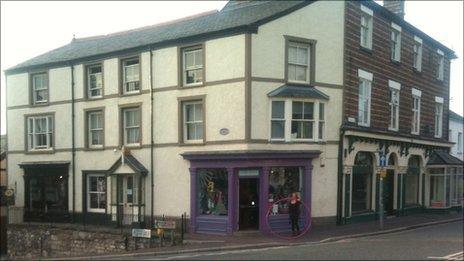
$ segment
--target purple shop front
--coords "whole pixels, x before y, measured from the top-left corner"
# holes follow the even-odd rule
[[[301,199],[308,208],[303,208],[300,221],[301,227],[311,223],[311,196],[312,160],[320,155],[320,151],[276,151],[236,151],[190,152],[182,154],[185,159],[190,161],[190,207],[190,231],[196,233],[223,234],[231,234],[235,231],[242,230],[258,230],[269,234],[271,226],[273,231],[290,231],[287,202],[278,200],[288,197],[293,193],[298,193]]]

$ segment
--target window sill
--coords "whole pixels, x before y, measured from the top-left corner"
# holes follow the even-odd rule
[[[368,127],[366,128],[370,127],[370,124],[365,124],[357,122],[359,123],[356,125],[363,127]]]
[[[401,66],[401,61],[396,60],[392,59],[391,58],[391,63],[397,66]]]
[[[419,136],[420,134],[418,131],[417,133],[411,132],[411,135],[414,135]]]
[[[179,144],[179,146],[201,146],[206,145],[206,144],[204,140],[201,140],[197,141],[186,141]]]
[[[396,129],[389,127],[388,129],[389,131],[398,132],[399,130],[400,129]]]
[[[54,154],[55,152],[53,148],[49,148],[51,149],[34,149],[26,151],[25,154]]]
[[[417,69],[418,68],[412,67],[413,72],[417,74],[422,75],[422,71]]]
[[[125,92],[121,94],[120,93],[120,97],[129,96],[140,95],[142,93],[141,90],[137,90],[139,91],[129,92]]]
[[[85,100],[90,101],[101,100],[105,98],[103,96],[99,96],[97,97],[87,97],[87,99]]]
[[[200,82],[202,83],[191,84],[179,86],[181,87],[178,89],[187,89],[201,87],[205,86],[204,82]]]
[[[141,149],[141,147],[142,147],[140,143],[135,143],[137,144],[133,143],[135,144],[126,144],[122,145],[126,148],[131,149]]]
[[[96,151],[105,150],[105,147],[103,146],[99,146],[101,147],[88,147],[83,150],[87,151]]]
[[[46,106],[50,105],[49,104],[48,100],[47,102],[33,103],[30,105],[34,107]]]
[[[372,48],[365,47],[361,45],[360,46],[360,50],[370,55],[374,55],[373,54]]]

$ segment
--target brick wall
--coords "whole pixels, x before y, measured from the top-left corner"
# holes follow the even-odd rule
[[[449,59],[445,58],[444,82],[440,82],[436,78],[437,48],[423,38],[422,67],[422,72],[416,72],[413,68],[413,55],[414,33],[402,26],[401,39],[401,63],[393,63],[390,58],[390,44],[391,20],[386,16],[374,10],[372,52],[360,48],[360,20],[361,14],[360,3],[355,1],[346,1],[345,42],[345,56],[344,61],[345,69],[344,112],[345,118],[358,116],[358,68],[373,73],[374,79],[372,83],[371,110],[371,129],[388,131],[390,112],[389,102],[390,98],[388,79],[401,83],[400,100],[399,133],[410,135],[412,118],[412,100],[411,89],[416,88],[422,91],[421,106],[421,137],[434,138],[434,126],[435,96],[444,97],[443,122],[443,141],[447,140],[448,131],[449,84],[450,64]],[[430,132],[426,133],[427,125],[429,125]]]

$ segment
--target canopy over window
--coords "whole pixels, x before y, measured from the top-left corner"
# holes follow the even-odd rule
[[[457,158],[444,151],[440,151],[436,150],[430,155],[430,158],[427,164],[427,166],[441,165],[454,165],[463,166],[464,162]]]
[[[329,96],[313,87],[314,86],[302,86],[296,85],[286,84],[274,90],[269,93],[268,94],[269,97],[274,97],[295,98],[309,98],[316,99],[329,100]]]

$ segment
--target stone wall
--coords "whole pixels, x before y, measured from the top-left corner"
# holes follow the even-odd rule
[[[133,239],[130,234],[130,230],[108,229],[94,229],[87,227],[83,229],[79,227],[62,226],[54,225],[53,226],[38,224],[22,224],[20,225],[10,225],[8,228],[8,256],[13,259],[20,258],[35,259],[39,257],[76,256],[113,253],[150,247],[150,240],[142,238]],[[152,247],[159,246],[154,241]]]

